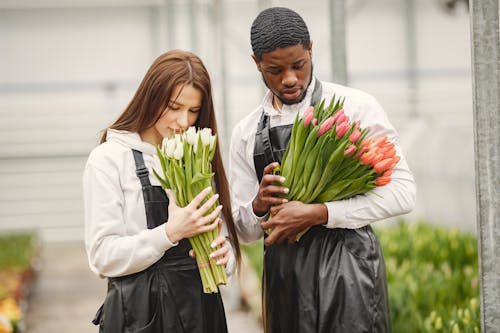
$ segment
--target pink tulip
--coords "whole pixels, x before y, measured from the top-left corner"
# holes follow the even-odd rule
[[[381,174],[385,171],[390,169],[393,162],[393,159],[391,158],[389,159],[387,159],[374,163],[374,168],[377,173],[377,174]]]
[[[342,115],[344,115],[344,110],[342,109],[338,110],[333,116],[334,122],[336,123],[338,118]]]
[[[318,122],[317,118],[314,118],[312,121],[313,125],[316,126]]]
[[[360,158],[368,149],[366,146],[362,146],[361,148],[355,156],[356,158]]]
[[[341,124],[345,122],[349,122],[350,120],[348,116],[347,116],[343,113],[336,119],[335,123],[338,124],[336,125]]]
[[[361,132],[357,129],[355,129],[351,134],[349,138],[352,143],[353,143],[357,142],[361,135]]]
[[[339,139],[343,137],[350,128],[350,125],[347,121],[342,123],[336,128],[336,135]]]
[[[314,111],[314,107],[310,106],[309,106],[304,113],[304,117],[308,115],[309,113],[313,113]]]
[[[318,137],[322,135],[329,130],[330,130],[334,123],[333,118],[334,117],[330,117],[326,119],[325,119],[323,123],[320,126],[318,133]]]
[[[383,186],[387,184],[391,181],[391,178],[389,177],[378,177],[375,182],[376,186]]]
[[[314,116],[315,115],[311,112],[307,113],[306,114],[306,115],[304,119],[304,127],[310,126],[309,125],[311,122]]]
[[[364,154],[360,157],[361,164],[366,165],[371,164],[371,161],[372,163],[374,156],[375,158],[375,153],[373,152],[368,152]]]
[[[351,145],[345,149],[344,154],[346,156],[351,156],[356,150],[357,149],[355,145]]]

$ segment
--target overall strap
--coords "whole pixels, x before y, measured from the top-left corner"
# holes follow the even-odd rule
[[[321,98],[322,94],[322,85],[320,81],[316,78],[315,79],[315,87],[313,91],[311,99],[310,106],[313,106],[319,102]]]
[[[138,151],[139,150],[132,149],[136,167],[136,174],[140,181],[143,188],[151,186],[151,184],[149,178],[149,172],[145,165],[143,157],[142,152]]]
[[[267,161],[266,165],[276,160],[272,149],[272,145],[270,137],[270,120],[269,116],[262,112],[257,128],[256,138],[255,142],[260,144],[263,150],[265,161]],[[262,170],[259,171],[262,173]]]

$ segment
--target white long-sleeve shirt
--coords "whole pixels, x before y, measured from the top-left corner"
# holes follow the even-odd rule
[[[377,187],[363,195],[359,195],[349,199],[325,203],[328,211],[328,221],[325,226],[329,228],[348,228],[353,229],[362,227],[375,221],[407,213],[413,209],[415,203],[416,191],[415,183],[399,145],[399,137],[396,131],[389,121],[385,112],[374,97],[362,91],[331,83],[322,82],[322,99],[329,103],[335,93],[336,98],[345,97],[344,108],[345,113],[352,122],[361,121],[361,127],[369,129],[368,138],[386,135],[389,140],[395,144],[396,153],[402,158],[394,169],[391,177],[392,181],[388,185]],[[268,217],[258,217],[253,213],[252,202],[258,192],[259,184],[256,174],[253,155],[257,125],[263,111],[270,117],[270,127],[292,124],[298,112],[302,116],[310,103],[315,81],[313,80],[302,102],[291,105],[283,105],[281,112],[276,111],[272,105],[273,94],[268,91],[259,107],[239,122],[233,130],[230,147],[229,182],[231,186],[233,216],[241,239],[246,242],[254,242],[263,236],[263,231],[259,224]]]
[[[128,275],[144,270],[160,259],[166,251],[177,244],[172,243],[167,237],[164,224],[152,229],[147,229],[147,221],[141,184],[135,172],[136,168],[132,148],[142,152],[145,164],[149,171],[149,180],[153,186],[161,186],[151,170],[162,170],[154,145],[142,141],[139,134],[124,131],[108,130],[106,142],[96,147],[89,156],[83,175],[83,188],[85,223],[85,242],[90,268],[96,274],[102,277],[114,277]],[[229,275],[234,271],[235,260],[231,250],[230,260],[225,268]],[[221,233],[228,234],[224,228]]]

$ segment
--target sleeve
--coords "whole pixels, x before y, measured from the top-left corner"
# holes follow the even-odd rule
[[[231,201],[233,217],[238,234],[243,242],[252,243],[263,237],[263,231],[259,223],[268,218],[267,215],[260,217],[256,216],[253,211],[252,202],[258,191],[259,185],[254,168],[251,162],[245,157],[246,147],[245,141],[240,137],[241,131],[236,127],[232,135],[230,149],[229,174],[229,182],[231,189]]]
[[[360,120],[362,128],[369,128],[368,138],[386,135],[390,141],[394,143],[397,155],[401,158],[393,170],[391,183],[378,187],[363,195],[359,195],[349,199],[325,203],[328,210],[328,221],[326,227],[331,228],[346,228],[353,229],[362,227],[376,221],[410,212],[415,205],[416,191],[415,181],[404,157],[399,142],[399,137],[396,131],[390,123],[385,112],[374,98],[369,98],[366,102],[350,109],[346,106],[346,113],[350,111],[349,115],[353,121]]]
[[[84,172],[83,181],[83,189],[85,220],[85,243],[91,270],[102,277],[114,277],[127,275],[141,271],[145,269],[160,259],[166,250],[175,245],[168,239],[163,225],[153,229],[145,229],[134,235],[126,235],[126,230],[123,213],[124,200],[123,193],[120,187],[117,172],[116,178],[93,166],[87,165]]]

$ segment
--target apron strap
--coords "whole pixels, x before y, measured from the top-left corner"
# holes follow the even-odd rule
[[[149,172],[145,165],[143,157],[142,152],[138,151],[139,150],[132,149],[136,167],[136,174],[140,181],[143,188],[148,187],[152,186],[151,185],[149,178]]]

